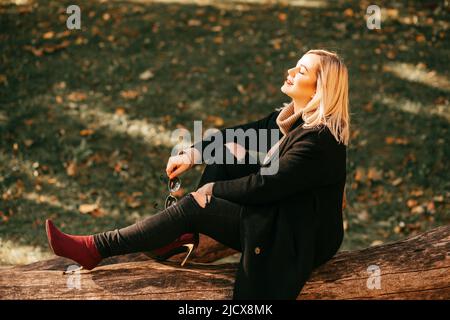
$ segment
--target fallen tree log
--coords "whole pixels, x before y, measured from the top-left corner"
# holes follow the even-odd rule
[[[91,271],[83,271],[68,275],[62,273],[73,263],[67,259],[57,258],[26,265],[0,269],[0,299],[198,299],[231,299],[237,263],[211,264],[188,262],[182,269],[175,260],[162,263],[150,260],[144,254],[134,254],[124,256],[105,259],[102,265]],[[297,299],[450,299],[450,226],[443,226],[400,241],[356,251],[338,253],[334,258],[314,271],[310,279]]]

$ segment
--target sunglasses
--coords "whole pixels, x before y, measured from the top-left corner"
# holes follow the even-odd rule
[[[179,190],[181,186],[181,179],[177,177],[170,179],[166,176],[162,174],[160,176],[160,180],[166,183],[167,183],[168,189],[170,193],[167,197],[165,201],[165,208],[167,208],[171,206],[177,202],[177,198],[171,194],[171,193],[175,192]]]

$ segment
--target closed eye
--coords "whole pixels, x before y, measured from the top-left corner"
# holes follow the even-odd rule
[[[298,74],[299,73],[303,75],[306,73],[302,72],[303,69],[301,68],[304,66],[299,66]]]

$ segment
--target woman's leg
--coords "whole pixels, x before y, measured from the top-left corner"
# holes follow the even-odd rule
[[[192,194],[188,194],[174,205],[148,218],[128,227],[94,235],[82,236],[68,235],[58,230],[49,219],[46,222],[47,236],[51,247],[56,254],[76,261],[89,270],[95,267],[101,259],[110,256],[143,251],[151,251],[162,247],[177,239],[181,235],[188,233],[203,233],[238,251],[242,251],[240,240],[240,214],[243,207],[235,203],[216,197],[211,197],[209,202],[203,207],[199,205]],[[260,166],[246,162],[248,164],[215,164],[207,165],[199,183],[199,187],[208,182],[232,179],[247,175],[257,171]],[[225,152],[230,152],[226,147]]]
[[[199,182],[197,186],[197,189],[207,183],[212,182],[218,181],[229,180],[234,179],[252,174],[257,172],[261,165],[250,163],[250,155],[247,151],[244,160],[239,161],[235,154],[227,147],[224,146],[223,152],[225,161],[227,155],[231,155],[234,159],[235,163],[233,164],[228,164],[223,160],[221,164],[215,163],[207,164],[203,172]],[[234,149],[231,147],[232,151]]]
[[[202,233],[231,248],[241,252],[240,235],[240,215],[242,206],[226,200],[212,196],[204,208],[197,202],[192,194],[188,194],[182,198],[175,204],[163,210],[158,213],[127,227],[94,235],[94,242],[102,258],[118,255],[136,252],[150,251],[164,246],[173,241],[182,234],[195,232]]]

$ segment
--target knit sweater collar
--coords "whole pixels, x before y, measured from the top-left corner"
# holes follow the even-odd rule
[[[291,103],[290,104],[286,106],[281,110],[276,119],[276,122],[279,127],[281,132],[285,135],[290,131],[294,124],[298,122],[302,122],[301,115],[302,117],[302,112],[299,112],[295,113],[294,110],[294,105],[295,104]],[[301,121],[296,121],[299,120]]]

